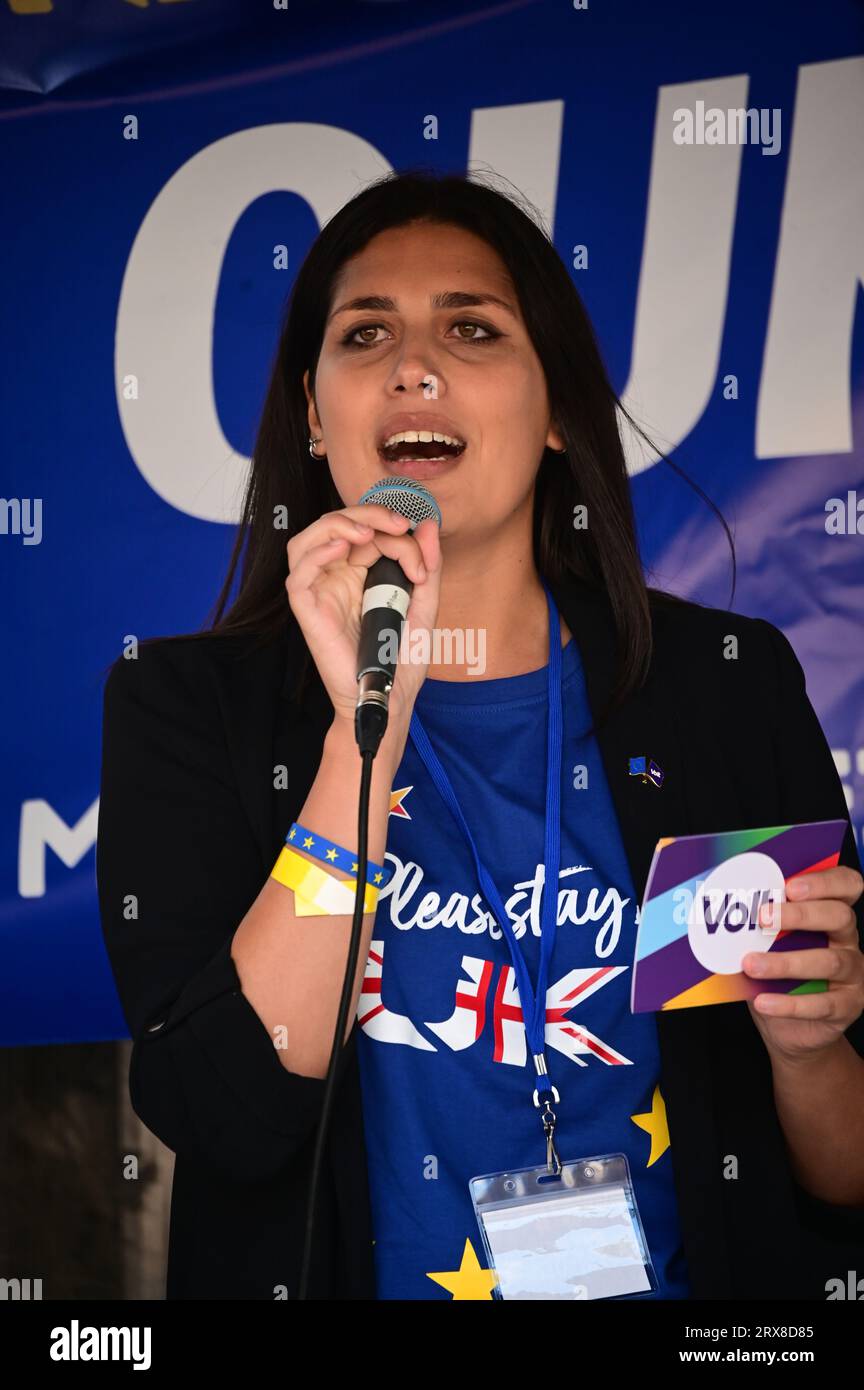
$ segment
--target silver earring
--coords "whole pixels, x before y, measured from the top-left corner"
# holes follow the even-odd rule
[[[315,451],[315,445],[324,437],[318,437],[314,438],[310,435],[308,445],[310,456],[318,461],[327,455],[318,456]]]

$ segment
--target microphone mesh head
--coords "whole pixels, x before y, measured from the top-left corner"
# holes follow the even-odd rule
[[[410,520],[413,529],[428,517],[433,517],[440,528],[442,519],[441,511],[431,492],[415,479],[403,476],[387,476],[368,489],[360,498],[358,505],[370,503],[383,505]]]

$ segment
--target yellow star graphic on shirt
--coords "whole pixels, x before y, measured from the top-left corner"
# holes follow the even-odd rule
[[[427,1277],[438,1283],[452,1294],[454,1300],[484,1300],[492,1298],[492,1290],[498,1282],[494,1270],[482,1269],[470,1240],[466,1239],[459,1270],[431,1273],[427,1273]]]
[[[630,1116],[632,1122],[651,1136],[651,1151],[646,1167],[652,1166],[670,1146],[670,1141],[665,1104],[658,1084],[654,1088],[651,1112]]]
[[[399,789],[391,789],[389,815],[393,815],[400,818],[413,819],[405,808],[403,803],[404,799],[413,788],[413,785]]]

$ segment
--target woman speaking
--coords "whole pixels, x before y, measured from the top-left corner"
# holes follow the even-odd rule
[[[864,1230],[864,979],[860,867],[841,785],[789,641],[768,622],[682,601],[644,583],[614,395],[579,294],[545,232],[516,200],[480,180],[413,170],[364,188],[320,231],[295,280],[271,376],[231,566],[208,630],[141,643],[136,660],[117,659],[106,684],[97,870],[104,935],[132,1040],[131,1101],[140,1118],[175,1154],[167,1292],[169,1299],[297,1298],[312,1161],[353,919],[361,761],[354,733],[361,606],[367,571],[382,555],[397,561],[413,586],[385,734],[374,764],[369,805],[366,908],[318,1195],[307,1293],[317,1299],[490,1299],[502,1296],[501,1270],[520,1260],[516,1298],[826,1298],[817,1252],[847,1251]],[[745,955],[742,968],[766,987],[750,1000],[633,1014],[629,995],[639,908],[658,839],[832,819],[847,822],[840,861],[789,880],[782,927],[826,932],[825,948]],[[591,1197],[594,1226],[576,1213],[580,1193],[539,1213],[527,1174],[604,1173],[617,1178]],[[432,494],[441,514],[416,525],[365,493],[388,476],[415,480]],[[783,977],[828,987],[785,993]],[[632,774],[638,756],[649,756],[654,780]],[[610,1260],[610,1240],[631,1254]],[[480,1222],[482,1196],[498,1195]]]

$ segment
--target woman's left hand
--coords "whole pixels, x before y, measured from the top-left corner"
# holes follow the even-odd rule
[[[830,939],[824,948],[746,954],[741,964],[746,975],[755,981],[782,978],[827,980],[828,990],[809,994],[762,993],[746,1003],[770,1054],[795,1061],[814,1055],[836,1043],[850,1025],[864,1012],[864,956],[860,948],[856,920],[852,906],[864,893],[864,880],[859,872],[843,865],[820,871],[810,872],[789,880],[786,886],[787,901],[779,905],[781,930],[825,931]]]

